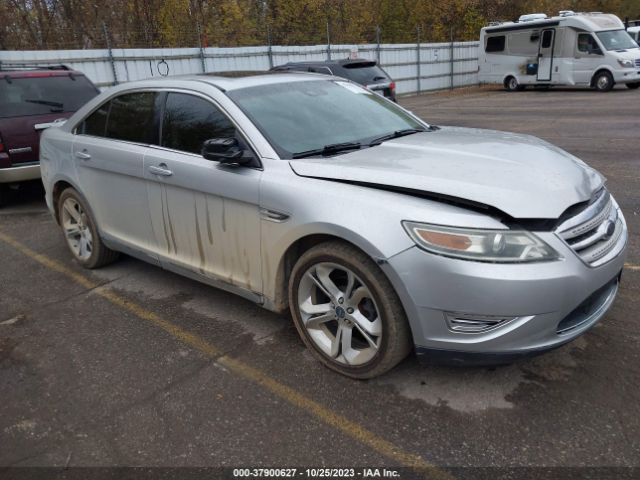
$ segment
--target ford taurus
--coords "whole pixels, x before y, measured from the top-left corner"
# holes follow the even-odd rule
[[[234,79],[198,76],[168,78],[130,83],[108,90],[86,104],[63,125],[46,130],[41,140],[41,161],[47,204],[58,222],[73,256],[83,267],[96,268],[115,260],[119,251],[245,297],[274,312],[290,312],[303,341],[326,366],[353,378],[370,378],[391,369],[413,349],[422,360],[482,364],[508,362],[560,346],[582,334],[600,320],[614,301],[624,261],[628,233],[624,218],[601,175],[574,156],[539,139],[511,133],[430,125],[387,99],[345,79],[312,74],[273,74]]]

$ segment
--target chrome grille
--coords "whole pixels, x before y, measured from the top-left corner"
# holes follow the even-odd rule
[[[638,66],[640,69],[640,58],[639,58],[635,60],[635,64],[637,68]]]
[[[579,213],[561,224],[557,231],[558,235],[573,249],[584,262],[592,266],[598,266],[609,260],[608,254],[614,252],[624,231],[624,224],[618,213],[618,209],[611,196],[606,190],[602,189],[591,204]]]

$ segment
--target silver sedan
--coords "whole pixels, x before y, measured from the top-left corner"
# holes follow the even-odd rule
[[[360,86],[338,78],[309,74],[275,74],[233,79],[199,76],[133,82],[108,90],[84,106],[62,126],[47,130],[41,140],[41,162],[47,202],[77,262],[94,269],[117,259],[118,251],[235,293],[278,313],[289,310],[303,341],[327,367],[354,378],[370,378],[391,369],[413,349],[422,360],[452,363],[502,363],[557,347],[579,336],[601,319],[614,300],[625,256],[628,232],[621,210],[605,187],[603,177],[574,156],[534,137],[509,133],[429,125],[397,105]]]

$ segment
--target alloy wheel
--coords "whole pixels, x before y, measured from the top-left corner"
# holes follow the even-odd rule
[[[93,251],[93,238],[87,216],[79,202],[73,198],[67,198],[62,205],[62,227],[68,244],[73,254],[80,260],[89,260]]]
[[[356,274],[346,267],[331,262],[322,262],[311,266],[304,274],[299,283],[298,290],[298,306],[304,327],[309,337],[319,350],[334,361],[345,365],[358,366],[368,363],[376,356],[381,345],[383,330],[379,310],[369,288]]]

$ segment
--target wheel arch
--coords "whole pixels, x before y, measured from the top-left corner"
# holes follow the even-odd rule
[[[53,213],[55,219],[58,224],[60,223],[59,210],[59,199],[63,191],[69,188],[73,188],[75,190],[81,195],[76,185],[69,179],[65,177],[63,177],[55,180],[52,185],[51,196]],[[83,196],[83,198],[86,203],[86,198],[85,200]]]
[[[298,236],[290,241],[279,257],[274,275],[265,276],[265,284],[271,284],[271,288],[267,288],[267,293],[264,306],[270,310],[283,314],[288,308],[288,286],[290,275],[297,260],[307,251],[317,245],[329,241],[339,241],[351,245],[364,253],[378,264],[383,263],[385,258],[379,250],[363,237],[356,233],[337,226],[337,229],[324,229]]]

